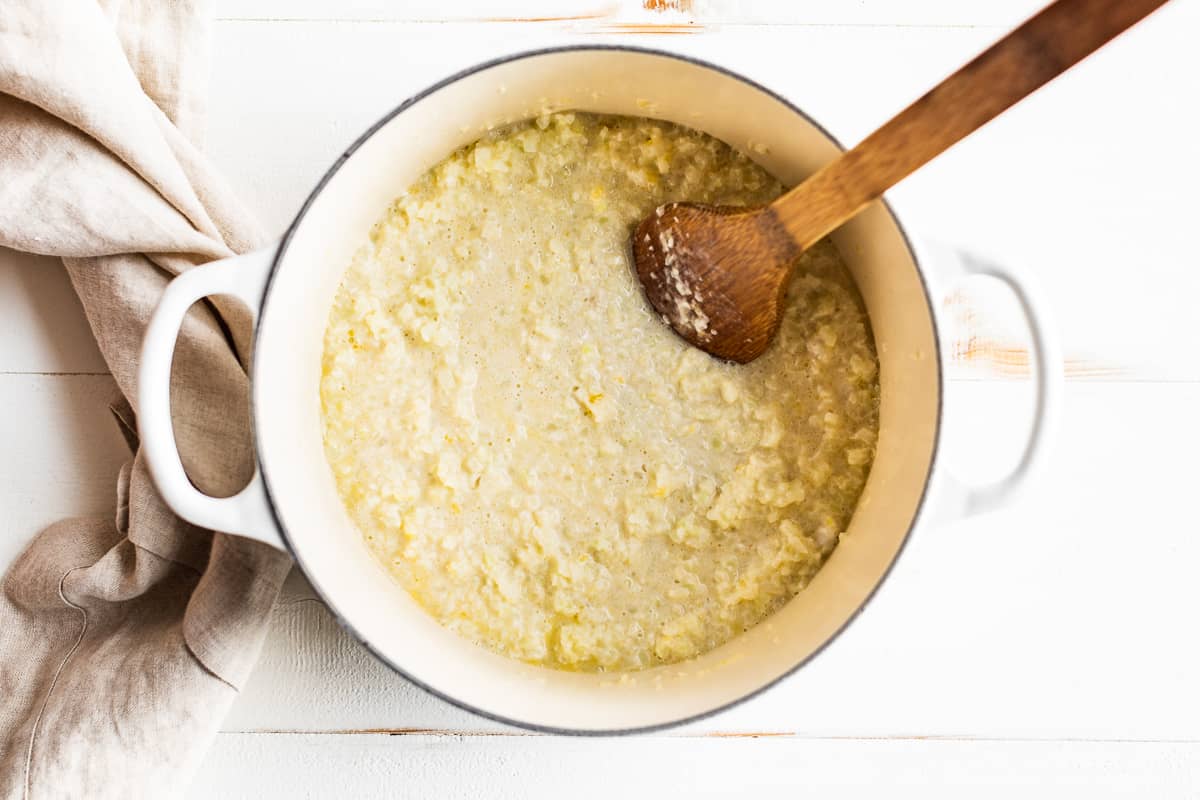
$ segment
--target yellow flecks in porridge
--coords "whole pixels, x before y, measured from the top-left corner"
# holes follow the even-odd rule
[[[441,162],[396,200],[347,271],[328,319],[321,386],[326,453],[345,505],[378,558],[432,616],[469,639],[524,661],[577,670],[634,670],[697,656],[758,623],[803,588],[845,531],[872,462],[877,429],[877,363],[864,314],[834,246],[824,241],[805,255],[793,281],[779,337],[765,355],[746,367],[724,363],[684,344],[650,311],[628,260],[631,227],[661,203],[683,200],[732,205],[767,202],[783,187],[749,159],[705,134],[651,120],[560,113],[499,131]]]

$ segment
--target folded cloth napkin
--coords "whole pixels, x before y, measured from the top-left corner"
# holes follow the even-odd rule
[[[203,0],[5,0],[0,5],[0,246],[62,257],[121,395],[112,408],[135,454],[118,478],[115,518],[64,520],[38,535],[0,581],[0,797],[139,797],[171,794],[196,767],[257,656],[273,602],[289,567],[288,557],[256,542],[196,528],[175,517],[156,493],[137,447],[134,407],[137,354],[146,322],[168,280],[186,268],[253,248],[263,238],[198,152],[206,77],[207,11]],[[176,352],[171,395],[177,440],[188,474],[199,488],[213,495],[232,495],[253,473],[247,405],[248,314],[233,303],[197,303],[185,323]]]

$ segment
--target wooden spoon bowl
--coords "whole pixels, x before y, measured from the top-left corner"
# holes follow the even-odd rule
[[[720,358],[743,363],[753,360],[767,348],[779,327],[788,281],[794,264],[802,250],[778,223],[771,206],[753,208],[717,207],[684,203],[663,205],[638,225],[632,238],[635,268],[651,303],[671,327],[691,343]]]
[[[927,93],[858,145],[767,206],[747,209],[719,208],[685,203],[663,205],[635,228],[631,241],[635,269],[651,305],[682,338],[713,355],[741,363],[752,361],[767,349],[779,327],[787,282],[799,255],[879,197],[894,184],[1164,4],[1167,0],[1057,0]]]

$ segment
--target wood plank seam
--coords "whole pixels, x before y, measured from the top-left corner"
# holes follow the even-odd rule
[[[65,377],[88,376],[111,376],[111,371],[44,371],[0,370],[0,376],[9,376],[34,375],[48,377]]]
[[[607,25],[631,25],[640,28],[660,28],[667,29],[685,26],[706,32],[765,29],[830,29],[1000,31],[1008,30],[1008,26],[991,24],[961,23],[900,23],[759,21],[745,22],[712,21],[688,23],[675,23],[637,22],[605,23],[599,18],[546,17],[533,19],[476,17],[466,18],[425,18],[421,19],[346,17],[275,17],[216,16],[213,21],[217,23],[270,24],[304,24],[438,26],[510,25],[547,28],[553,30],[581,33],[599,33]],[[617,27],[607,32],[620,33],[624,29]]]
[[[696,734],[682,733],[661,733],[637,738],[649,738],[662,740],[755,739],[763,738],[786,739],[808,742],[937,742],[999,744],[1015,743],[1026,744],[1049,743],[1144,745],[1148,744],[1200,746],[1200,739],[1148,738],[1033,737],[1005,737],[903,734],[891,735],[833,735],[811,736],[788,731],[716,731]],[[414,728],[314,729],[265,729],[221,730],[222,735],[410,736],[461,738],[576,738],[583,740],[594,737],[564,737],[527,731]],[[608,740],[633,738],[623,736],[601,737]]]

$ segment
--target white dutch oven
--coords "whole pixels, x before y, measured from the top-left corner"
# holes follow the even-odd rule
[[[454,76],[401,105],[363,135],[323,177],[277,247],[192,269],[170,283],[147,331],[139,377],[140,429],[149,465],[163,497],[180,516],[202,527],[248,536],[287,550],[340,621],[379,658],[424,688],[470,711],[521,726],[567,732],[622,732],[671,725],[710,714],[755,694],[804,664],[852,620],[881,583],[918,521],[987,510],[1006,500],[1031,476],[1041,459],[1061,380],[1061,356],[1034,298],[1023,283],[1002,267],[951,259],[957,271],[991,274],[1007,283],[1024,306],[1037,356],[1037,414],[1023,459],[1011,476],[991,486],[965,487],[938,463],[944,372],[937,314],[926,272],[928,255],[915,253],[898,219],[879,202],[833,235],[864,296],[881,362],[881,420],[876,459],[847,536],[809,586],[768,621],[696,660],[637,673],[630,678],[553,671],[506,659],[461,639],[428,617],[372,557],[341,504],[323,452],[318,389],[325,323],[342,271],[393,198],[435,163],[498,124],[523,120],[550,108],[656,117],[697,128],[748,152],[787,184],[795,184],[837,155],[841,146],[803,113],[766,89],[723,69],[666,53],[626,48],[585,47],[538,51],[491,62]],[[258,470],[250,485],[233,498],[216,499],[199,493],[184,474],[171,431],[168,383],[175,336],[188,306],[208,294],[239,297],[257,316],[251,376]]]

